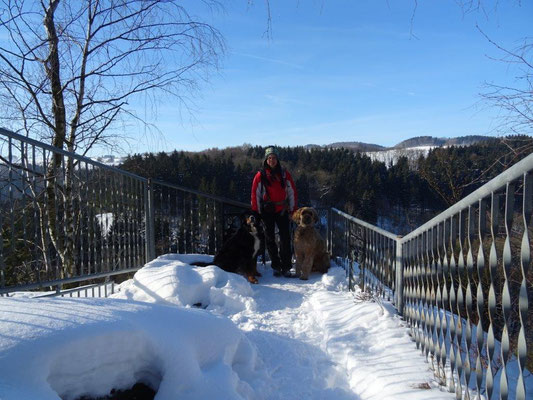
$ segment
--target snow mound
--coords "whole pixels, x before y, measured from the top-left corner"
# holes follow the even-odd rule
[[[347,291],[347,283],[346,274],[345,270],[335,265],[329,268],[327,274],[322,275],[322,280],[321,278],[320,285],[321,289],[331,291]]]
[[[171,304],[186,307],[200,307],[226,316],[247,310],[251,311],[255,310],[256,306],[251,285],[243,276],[233,273],[229,273],[213,265],[205,267],[195,267],[188,264],[196,261],[211,262],[213,257],[208,255],[190,254],[185,255],[175,254],[168,254],[159,257],[146,265],[135,274],[134,278],[123,283],[119,287],[119,292],[111,297],[116,298],[134,300],[152,303]]]
[[[211,398],[246,399],[263,398],[268,379],[258,360],[256,351],[244,334],[229,320],[201,310],[107,299],[22,299],[0,298],[0,393],[3,400],[70,400],[84,395],[94,397],[107,395],[111,389],[127,389],[137,382],[143,382],[157,391],[156,400]]]

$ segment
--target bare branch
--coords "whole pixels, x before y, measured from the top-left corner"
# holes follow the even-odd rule
[[[11,40],[0,46],[0,60],[1,116],[10,119],[16,131],[30,124],[34,129],[33,135],[41,138],[54,137],[53,143],[60,147],[65,143],[69,149],[78,148],[85,152],[84,145],[93,146],[99,144],[93,138],[105,137],[113,131],[113,122],[133,113],[129,107],[140,93],[148,93],[155,98],[161,98],[156,93],[162,93],[174,98],[181,104],[198,88],[198,83],[206,79],[210,69],[217,68],[218,60],[224,49],[222,38],[216,29],[190,16],[178,0],[82,0],[78,1],[50,0],[40,2],[0,0],[0,31],[5,31]],[[217,7],[220,3],[215,0],[204,0],[207,6]],[[109,131],[102,135],[104,126]]]

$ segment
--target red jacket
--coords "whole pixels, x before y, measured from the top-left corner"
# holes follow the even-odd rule
[[[264,185],[261,178],[261,171],[258,171],[253,180],[251,194],[251,204],[252,210],[260,213],[264,201],[270,201],[278,203],[275,207],[275,212],[278,213],[286,209],[292,214],[297,208],[297,193],[295,185],[291,175],[287,170],[282,169],[282,176],[273,176],[271,168],[264,168],[266,178],[270,184],[268,185]],[[283,175],[285,178],[285,187],[282,186]]]

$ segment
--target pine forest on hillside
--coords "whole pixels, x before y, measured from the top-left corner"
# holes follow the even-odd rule
[[[311,205],[315,207],[336,207],[354,216],[398,234],[405,234],[458,201],[530,153],[533,146],[533,138],[526,136],[509,136],[466,146],[437,147],[414,161],[402,156],[395,164],[387,165],[364,154],[346,149],[287,147],[279,149],[281,162],[292,174],[298,190],[299,205]],[[135,155],[128,157],[120,167],[133,173],[244,202],[249,202],[252,178],[263,163],[264,146],[243,146],[232,148],[208,150],[200,153],[182,152]]]

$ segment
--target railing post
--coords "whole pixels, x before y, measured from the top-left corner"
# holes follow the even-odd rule
[[[154,197],[152,183],[151,179],[148,179],[147,183],[145,186],[145,213],[146,227],[145,225],[146,233],[146,264],[154,259],[155,259],[155,218],[154,201]]]
[[[327,231],[327,236],[326,234],[327,240],[327,247],[331,257],[333,257],[332,238],[332,217],[333,213],[331,209],[332,208],[328,208]]]
[[[395,287],[396,288],[395,295],[395,299],[396,307],[400,315],[403,315],[403,263],[402,248],[403,246],[401,241],[398,237],[396,240],[396,273],[395,280],[396,278]]]

